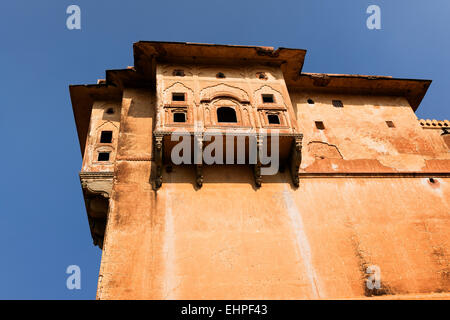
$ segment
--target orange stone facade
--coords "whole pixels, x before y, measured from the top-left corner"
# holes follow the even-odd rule
[[[83,160],[80,176],[93,243],[103,249],[97,295],[97,299],[328,299],[382,297],[387,298],[449,298],[450,292],[450,121],[418,120],[415,113],[431,82],[427,80],[401,79],[379,76],[315,74],[301,72],[306,50],[294,49],[142,41],[133,45],[135,67],[106,71],[106,79],[92,85],[71,85],[70,91]],[[192,144],[203,150],[212,142],[204,138],[207,132],[233,134],[236,143],[240,135],[251,131],[259,151],[262,132],[279,134],[280,169],[275,175],[262,175],[259,157],[256,164],[174,164],[170,155],[178,142],[171,140],[173,133],[181,129],[188,133]],[[231,108],[236,119],[223,122],[220,111]],[[375,289],[367,284],[376,274],[379,284]]]

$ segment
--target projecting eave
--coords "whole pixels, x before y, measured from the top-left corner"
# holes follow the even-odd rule
[[[248,64],[250,63],[281,67],[285,78],[290,79],[296,79],[301,72],[303,66],[306,50],[300,49],[281,48],[275,49],[273,47],[253,46],[229,45],[176,42],[140,41],[133,44],[135,68],[137,72],[149,75],[149,78],[154,78],[156,62],[177,63],[190,63],[231,65]]]
[[[352,75],[342,74],[329,74],[307,73],[303,73],[294,81],[286,82],[289,88],[325,92],[333,93],[350,94],[375,95],[401,96],[406,98],[414,111],[416,111],[427,91],[432,81],[430,80],[393,78],[389,76]]]

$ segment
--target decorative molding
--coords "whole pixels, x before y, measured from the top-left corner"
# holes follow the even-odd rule
[[[116,157],[116,161],[149,161],[153,161],[153,158],[148,156],[137,156],[131,157],[119,156],[121,157]]]
[[[441,121],[433,119],[434,120],[426,119],[418,119],[419,123],[422,127],[424,129],[442,129],[446,128],[450,129],[450,121],[448,120],[441,120]]]
[[[249,127],[236,126],[236,128],[225,127],[215,126],[207,126],[210,127],[227,129],[226,133],[233,136],[243,136],[256,137],[261,134],[254,129],[255,128]],[[187,136],[192,136],[199,133],[193,128],[192,131],[188,130],[185,132],[178,132],[175,134],[182,136],[189,135]],[[286,132],[278,132],[278,137],[295,137],[299,135],[298,133]],[[154,133],[165,136],[173,134],[175,132],[168,130],[158,130]],[[205,134],[212,135],[223,135],[225,131],[214,131],[208,130]],[[239,130],[233,131],[229,131],[229,129],[251,129],[250,132],[247,130],[237,131]],[[263,133],[266,134],[268,133]]]
[[[112,190],[113,180],[114,176],[114,172],[80,172],[79,174],[80,180],[83,190],[85,194],[94,195],[100,195],[106,198],[110,198]]]
[[[240,88],[229,85],[227,84],[222,83],[215,85],[204,88],[200,91],[200,103],[210,102],[214,99],[218,97],[228,97],[233,98],[241,103],[246,104],[250,103],[249,96],[247,92]]]
[[[371,178],[434,178],[438,177],[445,178],[450,178],[450,172],[300,172],[299,175],[302,179],[313,178]]]
[[[183,83],[179,81],[176,81],[162,91],[162,100],[159,104],[160,106],[171,105],[169,104],[182,105],[187,105],[194,104],[194,93],[193,89],[187,86]],[[179,103],[175,103],[172,101],[172,97],[169,95],[173,92],[177,92],[178,91],[185,93],[185,101],[180,101]]]
[[[266,108],[283,106],[286,110],[288,108],[287,107],[282,93],[274,88],[267,84],[264,84],[257,89],[253,92],[254,102],[254,104],[258,106],[259,107],[263,106]],[[263,94],[273,94],[274,98],[274,103],[267,104],[263,103],[261,95]]]

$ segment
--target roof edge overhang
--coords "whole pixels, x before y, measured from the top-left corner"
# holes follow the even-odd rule
[[[354,94],[368,95],[391,96],[405,97],[414,111],[416,111],[432,82],[431,80],[394,78],[389,76],[358,75],[342,74],[306,73],[302,73],[298,78],[288,84],[289,89],[296,89],[316,91],[327,93]]]
[[[133,44],[135,67],[138,73],[150,74],[153,79],[155,72],[155,60],[159,62],[177,63],[218,64],[260,64],[281,67],[285,78],[295,78],[301,73],[303,66],[306,53],[305,49],[294,49],[281,47],[275,50],[273,47],[261,46],[228,45],[180,42],[139,41]]]

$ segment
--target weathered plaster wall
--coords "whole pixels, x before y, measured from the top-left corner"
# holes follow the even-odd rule
[[[153,281],[154,270],[150,268],[153,254],[148,237],[154,235],[152,207],[156,197],[150,183],[152,143],[152,137],[155,115],[155,99],[150,90],[135,90],[131,89],[124,91],[121,113],[121,122],[115,166],[115,177],[102,256],[97,295],[99,299],[116,298],[129,298],[138,297],[137,292],[145,292],[151,287],[149,281]]]
[[[98,286],[98,299],[265,299],[354,298],[375,294],[365,288],[366,268],[372,265],[380,267],[382,288],[374,293],[386,295],[415,295],[450,291],[449,220],[450,179],[436,177],[433,184],[427,177],[303,178],[298,189],[293,188],[287,173],[263,177],[262,187],[256,190],[250,166],[205,166],[203,187],[199,189],[194,186],[195,179],[193,167],[173,166],[171,172],[163,172],[163,185],[157,192],[153,191],[150,179],[152,168],[152,133],[155,128],[157,99],[149,90],[128,89],[124,93],[115,167],[115,176]],[[314,95],[293,92],[292,96],[300,130],[305,135],[302,172],[379,172],[448,171],[449,150],[441,137],[427,134],[418,124],[414,114],[402,98]],[[345,108],[336,108],[331,105],[331,99],[342,99]],[[317,130],[313,121],[324,121],[325,130]],[[304,105],[309,97],[315,100],[314,106]],[[393,121],[396,127],[388,129],[385,120]]]
[[[114,168],[114,163],[116,152],[120,123],[120,115],[121,109],[120,102],[110,101],[95,101],[92,107],[89,130],[86,145],[85,153],[83,158],[82,171],[87,172],[112,172]],[[100,143],[100,136],[102,131],[113,131],[112,143]],[[98,152],[110,152],[110,158],[108,162],[97,161]]]
[[[301,169],[306,172],[317,172],[321,171],[338,172],[374,172],[435,171],[450,167],[450,154],[447,146],[441,137],[429,134],[420,126],[416,116],[406,100],[400,97],[393,97],[328,94],[317,92],[304,92],[291,90],[291,97],[301,132],[304,134],[303,145],[303,157]],[[336,108],[331,104],[334,99],[343,101],[344,108]],[[324,131],[317,129],[314,121],[322,121],[325,127]],[[386,121],[393,121],[395,128],[388,128]],[[314,104],[307,104],[308,99],[314,100]]]
[[[113,199],[116,201],[110,214],[99,287],[99,298],[139,299],[284,299],[361,297],[369,293],[365,290],[366,268],[375,264],[381,269],[382,294],[399,294],[445,292],[450,290],[449,229],[448,209],[450,196],[450,179],[440,179],[433,185],[424,178],[391,179],[387,178],[302,179],[300,189],[292,189],[287,173],[267,178],[260,190],[254,190],[250,168],[246,166],[206,167],[203,189],[196,190],[193,185],[193,170],[188,167],[174,167],[172,173],[164,173],[165,182],[155,197],[142,175],[149,172],[143,163],[126,164],[127,178],[122,163]]]

